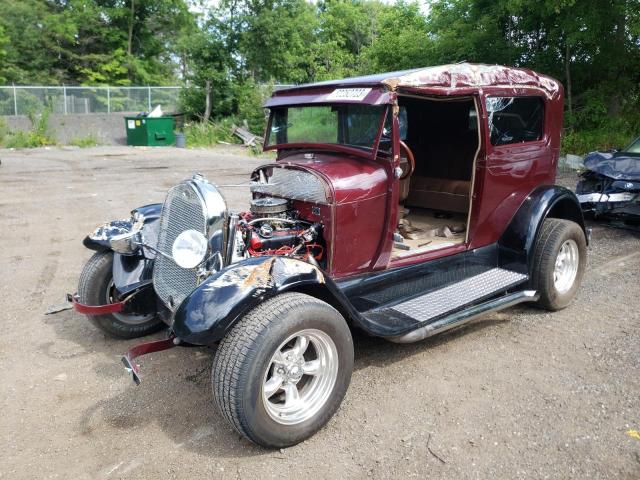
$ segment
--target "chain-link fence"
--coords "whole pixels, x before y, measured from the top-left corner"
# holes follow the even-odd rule
[[[161,105],[163,112],[173,113],[178,110],[179,95],[181,88],[176,86],[164,87],[157,86],[135,87],[117,87],[105,86],[101,87],[37,86],[0,86],[0,116],[23,115],[30,113],[38,113],[48,107],[53,114],[82,114],[149,111],[157,105]]]

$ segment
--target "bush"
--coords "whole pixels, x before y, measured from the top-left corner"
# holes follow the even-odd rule
[[[222,119],[236,118],[235,122],[240,125],[246,123],[249,130],[256,135],[263,135],[266,124],[266,117],[263,105],[273,92],[273,84],[260,85],[250,78],[243,82],[232,84],[224,84],[220,82],[214,82],[212,89],[212,105],[211,118],[214,122],[218,122]],[[203,88],[195,87],[183,88],[180,95],[180,108],[189,118],[198,120],[202,119],[205,106],[205,93]]]
[[[634,122],[624,117],[619,117],[615,118],[607,118],[601,122],[600,127],[585,129],[570,129],[563,135],[561,148],[562,154],[568,154],[584,155],[593,151],[604,151],[623,148],[630,144],[632,140],[640,136],[640,132],[637,128],[640,122]]]
[[[88,136],[75,138],[70,140],[69,144],[75,146],[82,148],[87,148],[96,146],[99,144],[99,140],[95,134],[88,134]]]
[[[28,116],[32,124],[31,130],[26,132],[24,131],[18,131],[9,134],[5,142],[5,146],[9,148],[32,148],[56,144],[55,140],[49,136],[49,131],[48,122],[51,111],[45,108],[40,115],[36,115],[30,112]]]
[[[246,122],[250,131],[254,134],[260,136],[264,134],[267,119],[263,105],[273,92],[273,84],[263,85],[257,84],[253,79],[249,79],[235,88],[235,96],[237,100],[237,115],[241,123]]]
[[[234,118],[228,118],[215,122],[211,121],[205,122],[192,122],[184,124],[184,130],[186,145],[188,147],[207,147],[221,143],[219,142],[234,143],[238,143],[238,139],[231,134],[232,127],[234,123]]]
[[[211,118],[216,119],[233,115],[234,111],[234,99],[231,91],[232,89],[230,81],[224,80],[213,82],[211,88]],[[203,86],[198,86],[192,85],[181,89],[179,99],[179,110],[187,115],[190,119],[202,119],[205,108],[205,90]]]
[[[16,132],[8,132],[4,145],[8,148],[29,148],[42,147],[46,145],[55,145],[56,141],[49,136],[49,115],[51,115],[51,109],[45,108],[39,116],[31,112],[28,114],[31,121],[31,129],[27,132],[20,131]]]
[[[10,132],[9,131],[8,126],[6,122],[3,118],[0,117],[0,146],[4,144],[5,140],[8,136]]]

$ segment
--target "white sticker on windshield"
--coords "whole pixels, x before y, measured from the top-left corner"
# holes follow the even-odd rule
[[[360,101],[364,99],[371,90],[371,88],[346,88],[344,89],[336,89],[326,97],[326,100],[333,101],[347,100],[354,101]]]

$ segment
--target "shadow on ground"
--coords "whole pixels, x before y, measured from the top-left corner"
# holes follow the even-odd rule
[[[88,437],[99,436],[104,429],[119,429],[126,438],[126,432],[151,424],[157,424],[177,446],[210,457],[225,457],[268,456],[274,453],[253,445],[234,431],[217,411],[210,389],[210,368],[215,349],[203,347],[178,348],[141,357],[143,383],[137,387],[129,380],[119,360],[125,350],[143,339],[125,341],[108,338],[94,327],[81,315],[66,311],[44,319],[55,329],[60,341],[41,345],[42,352],[56,358],[70,358],[99,353],[102,359],[93,365],[93,371],[97,376],[108,379],[113,384],[121,384],[120,393],[110,397],[99,399],[81,415],[77,428],[79,434]],[[510,315],[503,318],[489,318],[415,344],[394,344],[382,339],[368,336],[359,331],[354,331],[355,364],[354,375],[360,370],[371,366],[386,367],[459,338],[509,321]],[[161,332],[145,339],[150,340],[164,337]],[[510,312],[517,313],[517,307]]]

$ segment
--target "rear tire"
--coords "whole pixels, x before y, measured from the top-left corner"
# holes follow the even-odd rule
[[[95,253],[86,263],[80,276],[78,290],[79,302],[86,305],[104,305],[114,303],[111,294],[113,287],[113,251],[101,251]],[[145,336],[161,329],[164,325],[156,314],[143,315],[127,314],[117,313],[119,314],[87,315],[90,322],[107,334],[114,337],[128,339]]]
[[[349,385],[353,366],[353,346],[351,334],[345,320],[332,306],[313,297],[299,293],[284,293],[264,302],[246,315],[222,340],[213,361],[212,376],[212,387],[217,406],[224,417],[239,433],[251,441],[264,447],[279,448],[294,445],[310,437],[326,424],[339,407]]]
[[[586,262],[586,240],[582,228],[576,223],[568,220],[548,218],[543,223],[535,245],[532,269],[532,285],[540,295],[538,306],[553,311],[562,309],[569,305],[575,296],[580,285],[584,273]]]

